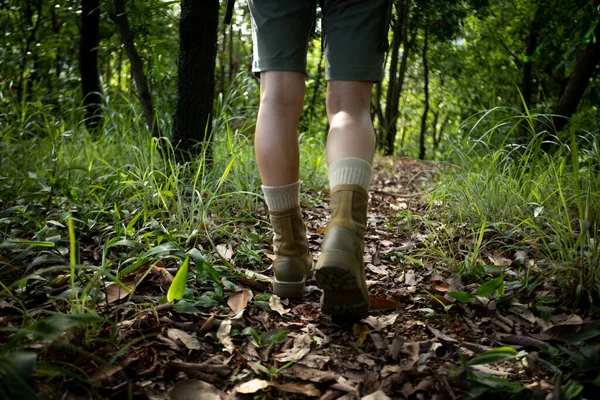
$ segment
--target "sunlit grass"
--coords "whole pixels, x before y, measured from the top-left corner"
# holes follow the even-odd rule
[[[474,244],[482,226],[486,228],[486,238],[493,240],[499,236],[505,237],[504,243],[487,243],[488,249],[503,248],[509,253],[517,248],[524,248],[535,257],[536,267],[568,288],[585,289],[588,293],[599,292],[597,286],[600,279],[600,250],[598,246],[600,207],[600,169],[597,137],[589,133],[573,133],[564,142],[555,137],[550,138],[557,146],[556,152],[548,153],[541,150],[542,136],[533,134],[536,119],[544,116],[513,117],[507,110],[495,110],[495,119],[488,113],[477,119],[469,128],[469,137],[457,138],[448,145],[449,155],[455,166],[446,172],[440,171],[441,179],[431,198],[432,202],[442,203],[441,212],[449,225],[461,226],[462,233],[472,238]],[[482,249],[477,245],[470,250],[457,255],[455,250],[447,251],[457,260],[460,272],[469,273],[479,266],[477,261]],[[523,126],[531,138],[525,145],[513,145],[511,139]],[[449,243],[444,244],[443,234],[437,234],[437,243],[448,249],[456,247]],[[452,236],[457,234],[456,228],[452,228]],[[462,256],[467,262],[461,261]]]

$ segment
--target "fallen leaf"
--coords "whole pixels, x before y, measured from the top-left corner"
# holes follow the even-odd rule
[[[189,334],[184,331],[174,328],[169,328],[167,334],[167,336],[174,341],[180,340],[185,346],[187,348],[191,350],[200,350],[200,342],[196,338]]]
[[[323,369],[330,360],[330,357],[316,354],[309,354],[302,359],[297,362],[310,368]]]
[[[194,379],[186,379],[178,382],[172,389],[169,395],[169,400],[220,400],[221,398],[216,387],[206,382]]]
[[[233,257],[233,252],[232,248],[230,244],[220,244],[216,246],[216,248],[217,252],[225,259],[228,261],[231,261]]]
[[[321,393],[316,387],[311,384],[283,383],[285,384],[271,383],[271,386],[281,391],[289,393],[294,393],[312,397],[320,397]]]
[[[371,368],[375,367],[376,363],[373,359],[369,358],[366,354],[361,354],[356,357],[356,360],[361,363],[366,365]]]
[[[281,303],[281,301],[280,297],[276,295],[272,295],[269,300],[269,305],[272,310],[277,312],[278,313],[282,316],[286,314],[291,310],[289,309],[285,309]]]
[[[235,347],[230,336],[231,328],[231,320],[226,320],[221,323],[217,332],[217,337],[220,343],[224,346],[224,350],[232,354],[235,348]]]
[[[244,290],[234,293],[230,295],[227,301],[228,306],[230,307],[232,311],[230,315],[235,315],[239,313],[245,309],[248,303],[252,296],[252,293],[248,289],[244,289]]]
[[[259,379],[254,379],[247,382],[240,384],[234,391],[238,393],[248,394],[252,394],[264,389],[270,386],[270,383],[267,381]]]
[[[370,305],[369,307],[370,311],[380,311],[384,310],[397,309],[401,304],[393,300],[374,296],[370,295]]]
[[[390,400],[390,396],[389,398],[383,391],[379,390],[369,395],[362,397],[361,400]]]
[[[371,326],[374,329],[379,331],[387,328],[395,323],[399,315],[398,313],[392,313],[394,314],[382,315],[377,317],[375,316],[370,316],[364,319],[364,322]]]
[[[433,288],[438,291],[443,293],[448,292],[450,284],[448,283],[441,283],[437,284],[434,284]]]
[[[215,324],[215,322],[216,312],[212,314],[211,315],[203,324],[200,329],[200,332],[203,333],[212,330]]]
[[[127,296],[132,292],[132,288],[126,285],[123,287],[117,284],[112,284],[106,288],[106,297],[105,301],[100,304],[102,305],[109,304],[115,301],[123,299]]]
[[[283,370],[281,373],[284,377],[289,378],[294,378],[298,380],[305,381],[309,381],[317,383],[328,382],[335,381],[338,376],[337,374],[331,371],[325,371],[317,369],[304,366],[305,365],[296,364],[289,368]]]
[[[282,362],[289,362],[291,361],[296,362],[302,359],[305,355],[309,353],[311,348],[312,338],[310,334],[299,334],[295,336],[292,348],[285,351],[274,356],[275,359]]]
[[[366,338],[369,331],[369,330],[368,326],[364,325],[354,324],[353,327],[353,331],[354,335],[358,337],[357,342],[357,346],[362,346]]]
[[[418,276],[414,270],[410,270],[405,272],[404,279],[404,283],[408,286],[415,286],[421,281],[423,277],[419,275]]]

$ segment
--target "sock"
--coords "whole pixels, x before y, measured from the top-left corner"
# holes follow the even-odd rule
[[[362,159],[349,157],[338,159],[329,166],[328,172],[330,187],[331,190],[336,186],[342,184],[354,184],[362,186],[368,193],[372,174],[372,168],[369,162]]]
[[[262,189],[269,211],[285,211],[293,208],[299,206],[299,195],[300,181],[287,185],[269,187],[271,186],[262,186]]]

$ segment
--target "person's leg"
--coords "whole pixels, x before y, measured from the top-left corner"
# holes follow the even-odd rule
[[[298,136],[297,130],[304,99],[305,83],[305,77],[303,73],[284,71],[269,71],[261,73],[260,90],[260,105],[256,124],[255,139],[255,149],[257,162],[263,185],[269,187],[284,186],[299,182],[299,159]]]
[[[356,0],[324,0],[324,27],[327,63],[328,96],[327,107],[330,129],[327,144],[328,173],[331,192],[330,209],[331,213],[316,270],[317,285],[323,290],[321,302],[322,311],[338,319],[355,319],[367,316],[370,302],[365,278],[363,261],[364,241],[367,219],[368,191],[372,173],[371,163],[374,155],[374,133],[370,115],[370,100],[373,83],[382,79],[382,68],[387,36],[387,21],[392,3],[388,0],[372,0],[368,2]]]
[[[252,71],[260,75],[260,103],[255,132],[255,149],[258,167],[263,185],[262,189],[269,212],[274,234],[274,252],[276,257],[273,263],[274,278],[273,283],[273,293],[281,297],[301,297],[304,291],[306,276],[312,274],[312,257],[309,251],[305,229],[299,205],[299,154],[297,129],[304,98],[306,59],[308,40],[315,12],[315,0],[282,0],[275,2],[268,0],[248,0],[252,19],[254,59]]]
[[[370,102],[373,82],[343,81],[329,81],[327,89],[327,114],[330,126],[327,142],[327,161],[330,165],[343,158],[358,158],[371,163],[373,158],[375,145],[373,127],[370,112]]]

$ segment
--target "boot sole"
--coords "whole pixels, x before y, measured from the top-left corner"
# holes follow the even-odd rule
[[[321,298],[321,311],[325,314],[329,315],[335,320],[342,322],[358,320],[368,316],[369,306],[369,298],[368,293],[365,293],[362,283],[362,271],[353,271],[352,266],[361,265],[354,257],[344,252],[329,251],[320,255],[317,265],[315,274],[317,286],[323,290],[323,294]]]
[[[273,286],[273,294],[274,294],[281,298],[299,298],[303,296],[306,284],[306,277],[303,281],[297,282],[293,282],[279,281],[274,277],[272,282]],[[314,261],[307,273],[308,278],[312,277],[314,269]]]

